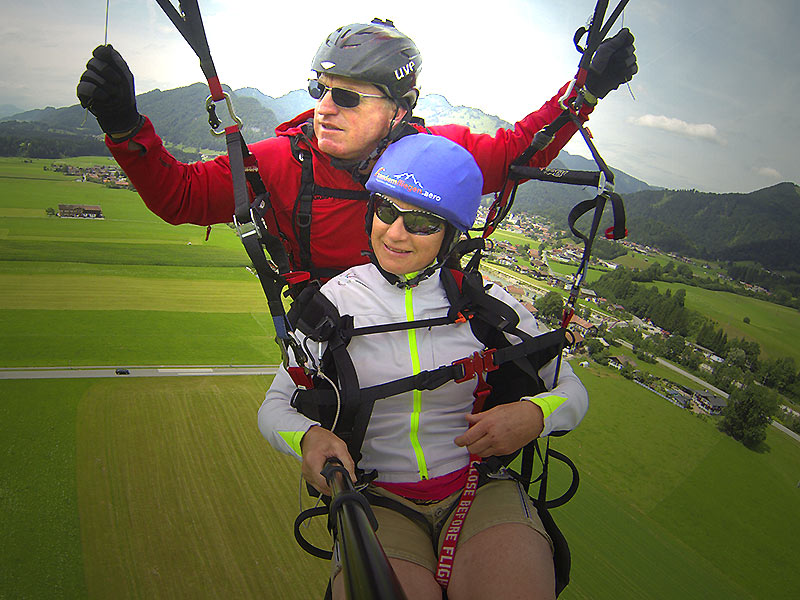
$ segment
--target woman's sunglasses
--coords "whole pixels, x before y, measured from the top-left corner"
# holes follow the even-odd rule
[[[443,229],[445,225],[445,220],[431,213],[425,211],[404,209],[399,208],[386,197],[380,194],[373,194],[374,209],[374,213],[380,221],[388,225],[393,224],[398,217],[402,216],[405,229],[410,234],[423,236],[437,233]]]
[[[338,87],[331,87],[324,84],[317,80],[309,80],[308,86],[308,90],[311,97],[316,100],[321,100],[329,90],[333,101],[337,106],[344,108],[356,108],[360,103],[362,98],[387,98],[387,96],[380,94],[368,94],[342,88]]]

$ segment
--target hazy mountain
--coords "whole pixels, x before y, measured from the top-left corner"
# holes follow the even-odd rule
[[[189,86],[163,91],[157,89],[137,96],[137,105],[140,112],[147,115],[164,141],[179,146],[186,146],[198,149],[225,150],[224,136],[219,137],[211,135],[205,103],[208,96],[207,84],[197,83]],[[98,135],[102,133],[94,117],[78,104],[58,109],[51,107],[23,112],[3,120],[29,121],[46,125],[56,130],[89,135]],[[274,114],[253,98],[236,96],[233,92],[232,100],[237,114],[244,122],[243,133],[247,141],[253,141],[274,135],[274,129],[279,123]],[[224,105],[218,110],[226,110]],[[232,93],[226,86],[227,93]]]
[[[274,98],[265,94],[254,88],[242,88],[235,91],[238,97],[249,97],[258,100],[261,105],[273,112],[278,123],[283,123],[310,109],[314,106],[315,102],[305,90],[295,90],[285,95],[278,98]]]
[[[22,112],[22,109],[14,105],[10,104],[2,104],[0,107],[0,118],[14,115]]]

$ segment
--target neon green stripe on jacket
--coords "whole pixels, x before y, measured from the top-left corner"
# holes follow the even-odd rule
[[[300,443],[306,432],[304,431],[279,431],[277,432],[286,443],[298,456],[302,456]]]
[[[526,399],[540,407],[543,413],[545,422],[560,406],[566,402],[566,398],[554,395],[548,395],[541,397],[526,397]]]
[[[419,473],[421,479],[428,479],[428,473],[423,450],[419,441],[419,427],[421,412],[422,396],[420,390],[413,390],[413,405],[410,423],[410,441],[416,457]],[[413,373],[414,375],[418,374],[421,370],[415,329],[407,330]],[[407,321],[413,321],[414,317],[412,288],[406,288],[405,293],[405,304]]]

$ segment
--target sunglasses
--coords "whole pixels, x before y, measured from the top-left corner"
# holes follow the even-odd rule
[[[336,105],[342,108],[356,108],[360,103],[362,98],[387,98],[387,96],[380,94],[367,94],[339,87],[331,87],[324,84],[317,80],[309,80],[308,87],[308,91],[311,97],[316,100],[321,100],[329,90],[331,93],[331,98]]]
[[[373,194],[374,206],[374,213],[380,221],[388,225],[393,224],[398,217],[402,216],[405,229],[410,234],[423,236],[437,233],[443,229],[445,225],[445,220],[431,213],[425,211],[404,209],[399,208],[386,197],[380,194]]]

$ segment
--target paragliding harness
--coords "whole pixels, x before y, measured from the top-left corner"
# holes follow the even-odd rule
[[[266,230],[263,217],[273,209],[254,156],[249,151],[240,130],[242,124],[220,83],[211,58],[197,0],[180,1],[180,14],[169,0],[156,0],[199,58],[211,92],[206,102],[212,134],[226,136],[235,200],[234,226],[255,268],[268,303],[284,365],[299,388],[294,402],[299,411],[307,411],[344,438],[356,462],[374,401],[412,389],[434,389],[452,379],[459,382],[479,378],[475,390],[476,405],[486,409],[497,403],[546,389],[535,371],[554,356],[557,364],[554,386],[557,381],[566,329],[572,315],[606,203],[612,203],[614,224],[605,233],[612,240],[626,236],[623,201],[613,190],[614,177],[596,149],[577,115],[585,99],[583,87],[592,57],[629,0],[621,0],[604,26],[603,21],[609,0],[598,0],[589,28],[579,28],[573,42],[582,56],[577,74],[561,99],[562,114],[534,136],[531,146],[512,163],[505,183],[490,209],[480,242],[484,242],[511,209],[519,184],[528,178],[598,188],[597,196],[574,207],[567,218],[571,232],[584,241],[584,252],[567,301],[560,328],[534,339],[523,334],[521,343],[509,344],[503,333],[519,334],[514,319],[493,318],[492,310],[499,309],[482,287],[477,271],[485,245],[479,245],[463,272],[441,269],[452,310],[437,323],[431,320],[354,329],[351,319],[330,311],[317,287],[305,287],[313,275],[307,271],[293,271],[282,239]],[[486,350],[438,369],[360,390],[352,363],[346,355],[346,345],[355,335],[452,323],[459,318],[467,319]],[[522,449],[521,472],[512,474],[527,487],[539,481],[539,492],[533,502],[555,546],[556,592],[560,593],[569,581],[570,549],[547,511],[568,501],[578,489],[578,474],[573,462],[548,446],[542,451],[535,441]],[[599,170],[595,172],[533,168],[526,166],[537,152],[543,149],[566,123],[573,123],[587,144]],[[301,188],[295,210],[296,235],[302,249],[299,265],[310,269],[310,203],[315,193],[311,161],[297,155],[304,165]],[[288,294],[301,302],[290,311],[294,324],[309,335],[328,340],[328,357],[317,371],[311,368],[308,356],[298,342],[283,306],[281,291],[288,286]],[[573,472],[569,490],[553,501],[545,497],[550,458],[565,462]],[[511,457],[495,457],[479,464],[483,480],[499,473],[512,473],[508,466]],[[294,527],[300,546],[315,555],[328,558],[331,554],[309,544],[299,533],[302,513]],[[586,236],[574,227],[577,219],[595,209],[590,231]],[[225,102],[231,120],[225,125],[216,114],[216,105]],[[542,474],[531,482],[534,455],[542,461]],[[327,507],[317,507],[315,515],[327,512]],[[588,33],[585,49],[578,42]],[[297,366],[289,365],[290,351]],[[525,386],[520,395],[513,385]],[[318,306],[312,310],[299,308],[304,305]],[[364,482],[374,475],[361,474]],[[323,381],[326,371],[330,371],[329,381]],[[342,190],[325,190],[337,194]]]
[[[365,206],[371,194],[366,190],[335,189],[318,185],[314,178],[314,154],[309,148],[313,131],[311,122],[306,122],[300,127],[300,132],[290,137],[290,146],[292,154],[300,163],[301,169],[300,187],[294,205],[292,217],[292,229],[299,248],[298,255],[292,262],[311,274],[311,279],[329,279],[353,265],[323,269],[316,267],[312,257],[312,209],[315,197],[320,197],[363,201]],[[395,126],[390,134],[391,141],[426,130],[423,120],[416,117],[411,117]],[[330,230],[338,223],[347,224],[341,221],[346,218],[334,209],[314,217],[331,223]],[[342,238],[342,244],[354,244],[356,240]]]
[[[293,326],[314,341],[328,343],[318,371],[311,379],[311,386],[298,388],[292,398],[292,407],[331,430],[347,443],[349,453],[357,465],[366,429],[375,403],[385,398],[413,390],[434,390],[450,381],[462,382],[478,378],[473,394],[476,412],[546,391],[547,387],[538,375],[539,369],[561,353],[567,333],[563,327],[535,337],[518,329],[519,317],[512,307],[489,294],[478,272],[442,268],[439,275],[451,307],[445,316],[406,322],[354,327],[352,315],[341,315],[312,281],[296,299],[288,315]],[[468,322],[473,334],[484,346],[484,350],[435,369],[361,389],[347,346],[354,337],[404,330],[444,326]],[[495,479],[516,479],[529,494],[531,484],[539,482],[539,491],[533,502],[555,546],[557,592],[569,581],[570,557],[566,540],[549,514],[549,509],[564,504],[578,489],[578,471],[568,457],[547,447],[543,452],[535,440],[519,451],[503,457],[471,458],[478,487]],[[378,475],[357,470],[360,485],[370,504],[396,510],[419,525],[428,533],[437,554],[440,531],[433,531],[421,514],[389,498],[372,493],[366,486]],[[555,500],[546,500],[547,466],[549,458],[564,461],[573,473],[569,490]],[[315,547],[303,537],[299,527],[308,519],[328,513],[327,500],[326,504],[302,511],[295,522],[295,536],[301,547],[314,556],[329,559],[332,552]],[[441,554],[438,571],[448,576],[436,578],[446,587],[450,567]],[[474,249],[484,245],[484,239],[461,241],[462,248]],[[532,478],[536,455],[543,462],[542,474],[536,479]],[[521,454],[519,471],[514,471],[509,464]],[[511,344],[505,334],[516,336],[521,342]],[[452,512],[460,502],[456,501],[449,507]],[[311,495],[319,495],[310,488]]]

